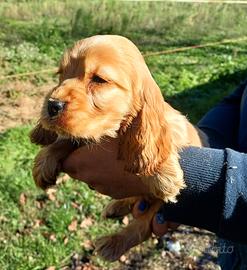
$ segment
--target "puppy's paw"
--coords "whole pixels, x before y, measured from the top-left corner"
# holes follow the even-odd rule
[[[122,217],[129,214],[131,211],[133,207],[134,203],[134,201],[129,199],[124,199],[122,200],[114,200],[109,203],[104,209],[101,216],[103,217],[101,218],[117,218]]]
[[[49,150],[48,152],[46,148],[43,148],[38,154],[35,159],[32,174],[33,172],[33,177],[37,186],[43,189],[46,189],[56,184],[56,179],[58,175],[61,170],[61,164],[51,155],[49,155]]]
[[[40,123],[38,123],[35,128],[31,131],[30,136],[29,134],[31,142],[35,144],[40,145],[46,146],[53,143],[57,139],[57,135],[56,133],[49,130],[44,129]]]
[[[113,234],[115,235],[105,236],[100,238],[96,240],[95,245],[95,250],[99,256],[103,257],[102,258],[111,262],[118,260],[128,249],[127,250],[125,240],[123,236],[124,235]]]

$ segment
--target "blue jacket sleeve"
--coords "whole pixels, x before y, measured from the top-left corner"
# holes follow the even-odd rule
[[[247,165],[247,154],[243,154],[230,149],[222,150],[203,148],[189,147],[182,151],[180,157],[180,163],[184,172],[184,176],[187,187],[181,191],[176,204],[170,203],[163,206],[164,214],[167,220],[198,227],[206,229],[215,233],[220,237],[247,244]]]
[[[206,133],[208,137],[208,141],[211,148],[223,149],[227,147],[234,149],[239,149],[238,140],[239,134],[243,133],[239,129],[240,122],[241,101],[245,90],[247,86],[247,80],[238,86],[238,87],[233,93],[226,97],[217,105],[208,112],[206,114],[199,122],[197,125],[200,129]],[[244,134],[240,135],[243,136]]]

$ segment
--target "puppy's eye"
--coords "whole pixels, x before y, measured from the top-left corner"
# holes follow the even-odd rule
[[[93,82],[101,84],[108,82],[107,81],[97,75],[93,75],[92,80]]]

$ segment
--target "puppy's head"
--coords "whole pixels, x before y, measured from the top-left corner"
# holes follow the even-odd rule
[[[131,41],[121,36],[104,35],[102,36],[94,36],[77,42],[74,47],[67,51],[62,58],[59,69],[60,78],[58,84],[48,95],[45,101],[40,122],[44,128],[66,137],[81,139],[91,139],[98,142],[104,136],[116,137],[120,135],[120,145],[119,158],[126,160],[126,169],[132,172],[150,175],[158,172],[170,152],[171,141],[168,126],[165,119],[165,104],[159,88],[153,79],[145,62],[139,50]]]
[[[107,35],[105,36],[95,36],[77,42],[74,47],[67,51],[62,58],[59,69],[60,78],[59,83],[49,94],[44,103],[41,120],[41,123],[43,127],[64,136],[97,140],[104,136],[115,137],[121,126],[127,126],[131,119],[136,116],[141,107],[142,76],[149,71],[148,70],[141,54],[134,44],[124,37]]]

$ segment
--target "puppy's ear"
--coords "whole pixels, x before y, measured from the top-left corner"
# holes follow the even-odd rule
[[[38,123],[34,129],[30,132],[30,139],[32,143],[39,145],[45,146],[53,143],[57,138],[57,134],[54,132],[44,129],[40,123]]]
[[[167,121],[172,108],[166,103],[165,103],[159,88],[150,74],[143,79],[141,98],[141,108],[136,117],[131,122],[128,127],[124,127],[120,137],[119,158],[124,160],[126,165],[125,168],[128,171],[139,175],[142,181],[148,188],[150,193],[166,202],[169,201],[175,202],[180,190],[185,187],[183,179],[183,172],[179,164],[178,147],[174,141],[174,128],[170,126],[174,124]]]
[[[120,150],[119,157],[126,161],[126,169],[127,171],[141,175],[153,175],[159,173],[163,164],[169,155],[171,147],[171,137],[169,127],[165,119],[166,109],[166,104],[161,93],[159,88],[149,72],[142,81],[141,102],[141,109],[130,125],[126,130],[124,134],[120,136]]]

